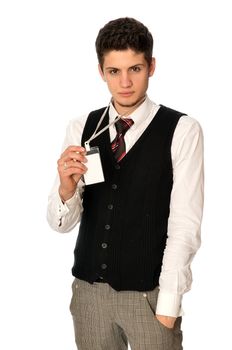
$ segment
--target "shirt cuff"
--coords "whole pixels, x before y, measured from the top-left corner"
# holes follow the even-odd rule
[[[73,196],[69,199],[66,201],[65,202],[66,206],[70,209],[74,207],[75,206],[76,206],[77,201],[80,202],[81,202],[81,199],[78,189],[77,189]]]
[[[183,316],[183,311],[181,305],[182,299],[182,295],[174,294],[166,292],[160,290],[158,296],[156,311],[156,315],[161,315],[175,317]]]
[[[73,196],[69,199],[66,201],[64,203],[59,195],[59,217],[62,218],[64,216],[71,210],[77,206],[77,203],[81,203],[81,197],[79,193],[78,189],[77,189]]]

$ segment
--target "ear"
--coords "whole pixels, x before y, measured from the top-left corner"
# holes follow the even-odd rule
[[[156,61],[154,57],[153,56],[149,69],[149,77],[153,76],[153,75],[155,71],[156,65]]]
[[[106,81],[105,77],[104,72],[103,72],[101,67],[99,63],[98,65],[98,69],[101,76],[104,82],[105,81]]]

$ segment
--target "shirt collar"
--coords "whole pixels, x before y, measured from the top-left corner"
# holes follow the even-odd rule
[[[128,117],[128,118],[132,118],[134,122],[134,123],[131,128],[132,129],[138,128],[140,124],[145,121],[145,120],[149,115],[153,106],[154,106],[154,102],[152,102],[147,96],[145,100],[133,113],[131,113]],[[109,118],[111,123],[118,115],[118,114],[112,103],[110,103],[109,114]]]

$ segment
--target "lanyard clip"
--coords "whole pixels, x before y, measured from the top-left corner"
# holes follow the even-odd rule
[[[85,144],[85,148],[87,152],[91,150],[90,149],[89,141],[86,141]]]

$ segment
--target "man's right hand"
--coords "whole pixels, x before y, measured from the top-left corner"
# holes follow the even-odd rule
[[[58,166],[58,170],[60,181],[59,193],[62,200],[65,201],[69,199],[74,195],[76,188],[77,184],[82,176],[82,175],[86,173],[87,169],[84,163],[86,163],[87,159],[85,156],[86,151],[85,148],[78,146],[69,146],[61,155],[57,162]]]

